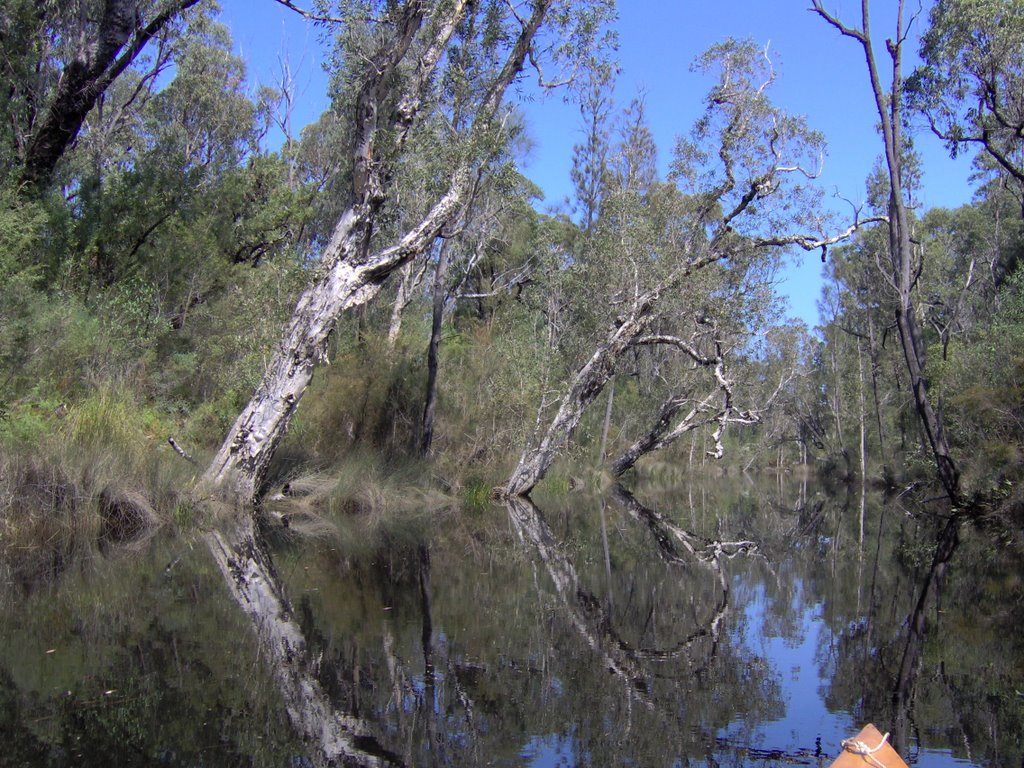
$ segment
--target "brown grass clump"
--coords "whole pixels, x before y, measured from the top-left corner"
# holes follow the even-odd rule
[[[375,547],[383,540],[417,539],[439,515],[449,514],[458,508],[460,500],[432,486],[423,466],[412,463],[400,466],[388,465],[372,455],[353,451],[340,466],[328,470],[300,474],[273,488],[264,498],[261,513],[266,524],[288,535],[328,539],[348,549],[358,550]]]

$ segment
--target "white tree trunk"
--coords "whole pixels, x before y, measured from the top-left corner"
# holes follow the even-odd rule
[[[611,466],[612,473],[617,476],[623,474],[635,465],[636,461],[646,454],[666,447],[683,435],[705,425],[715,422],[721,414],[717,409],[708,412],[718,391],[716,390],[701,402],[693,406],[683,418],[673,426],[673,420],[688,400],[681,398],[671,398],[663,404],[657,420],[650,430],[643,436],[632,444]]]
[[[436,67],[470,3],[466,0],[436,4],[425,21],[428,4],[409,0],[396,15],[395,37],[384,44],[371,61],[370,74],[357,97],[357,121],[353,160],[353,190],[356,203],[342,214],[322,258],[319,273],[300,298],[286,332],[256,392],[233,425],[202,479],[206,485],[247,502],[255,498],[274,454],[317,365],[326,358],[328,340],[340,313],[369,301],[389,275],[429,247],[441,231],[460,211],[470,190],[473,165],[487,162],[487,158],[467,158],[454,171],[447,191],[418,226],[407,233],[397,245],[366,255],[376,218],[389,195],[389,171],[374,153],[381,132],[391,133],[395,152],[400,152],[432,87]],[[493,130],[506,90],[523,67],[535,37],[555,0],[536,0],[527,18],[516,17],[521,29],[498,72],[486,86],[469,133],[481,136]],[[415,50],[418,61],[402,93],[394,94],[394,71]],[[392,115],[384,121],[379,114],[391,97],[396,97]],[[429,36],[418,49],[413,44],[421,27]]]
[[[413,270],[415,262],[407,262],[401,269],[401,278],[399,282],[396,297],[392,309],[387,339],[388,350],[393,350],[395,346],[402,327],[403,313],[411,301],[412,297],[422,278],[424,273],[422,269]]]
[[[355,208],[349,209],[340,220],[325,253],[323,274],[306,289],[300,298],[286,332],[257,390],[232,427],[206,472],[204,480],[212,486],[226,489],[245,501],[254,498],[264,477],[273,454],[285,433],[299,401],[310,383],[316,366],[326,359],[328,340],[340,313],[366,302],[375,295],[388,275],[430,245],[442,227],[458,213],[468,189],[469,169],[462,169],[456,173],[450,189],[418,227],[407,234],[399,244],[363,259],[358,258],[369,222],[368,212]]]
[[[614,373],[615,365],[619,359],[647,329],[652,317],[651,313],[658,294],[653,292],[643,298],[630,317],[612,330],[608,339],[598,347],[589,360],[578,370],[560,404],[559,409],[536,449],[525,451],[517,467],[504,486],[495,491],[501,497],[526,496],[544,476],[557,455],[572,436],[583,414],[598,396]]]

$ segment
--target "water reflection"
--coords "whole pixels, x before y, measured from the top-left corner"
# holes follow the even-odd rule
[[[368,553],[340,552],[333,543],[289,543],[276,547],[268,574],[292,633],[285,662],[268,655],[266,626],[258,637],[231,598],[207,553],[180,542],[154,543],[146,556],[103,561],[74,578],[5,601],[0,628],[0,730],[9,748],[0,765],[267,765],[310,765],[322,760],[317,750],[293,737],[285,713],[297,705],[274,670],[282,666],[331,722],[349,724],[357,753],[338,755],[338,762],[375,760],[415,766],[518,765],[827,765],[843,739],[869,719],[892,731],[905,714],[905,756],[928,766],[1022,764],[1024,723],[1024,643],[1018,630],[1024,588],[1012,548],[994,546],[991,533],[966,529],[944,575],[935,572],[935,540],[942,527],[878,496],[862,499],[822,494],[800,482],[780,492],[739,480],[679,489],[612,490],[603,498],[575,496],[534,504],[524,499],[474,516],[442,517],[426,540],[397,531]],[[894,703],[909,637],[916,638],[908,686]],[[231,543],[236,572],[245,541]],[[919,595],[931,595],[918,613]]]
[[[330,663],[325,667],[309,645],[294,613],[263,536],[251,516],[246,515],[223,529],[210,532],[206,537],[210,551],[236,604],[249,618],[256,632],[260,657],[273,678],[288,714],[292,726],[318,758],[330,765],[339,763],[370,768],[389,765],[401,765],[400,760],[375,739],[368,724],[360,718],[358,699],[345,706],[330,698],[328,685],[334,676]]]
[[[62,579],[49,579],[20,594],[4,589],[0,607],[0,766],[103,766],[286,765],[303,751],[292,735],[277,692],[263,670],[251,630],[236,607],[227,600],[210,598],[224,594],[219,575],[204,550],[192,551],[180,541],[161,541],[131,555],[104,560],[98,551],[80,548],[81,560],[68,561]]]

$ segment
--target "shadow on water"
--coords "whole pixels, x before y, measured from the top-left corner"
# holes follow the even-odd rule
[[[1024,755],[1024,643],[1018,629],[1024,598],[1019,557],[984,533],[958,527],[953,534],[891,499],[829,496],[807,487],[765,489],[741,477],[735,481],[632,493],[619,485],[603,497],[574,496],[546,501],[543,509],[525,498],[472,515],[441,518],[427,539],[383,533],[379,546],[354,553],[334,542],[268,543],[249,523],[209,534],[209,549],[156,539],[145,554],[102,562],[5,602],[0,640],[0,766],[29,765],[530,765],[827,765],[843,739],[869,719],[890,732],[911,764],[1019,766]]]

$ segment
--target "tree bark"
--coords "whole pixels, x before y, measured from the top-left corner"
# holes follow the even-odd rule
[[[394,350],[399,335],[401,331],[403,315],[422,279],[425,267],[419,265],[413,261],[409,261],[400,270],[401,275],[395,300],[392,310],[387,339],[388,350]]]
[[[401,150],[433,84],[432,75],[468,4],[468,0],[435,6],[434,13],[443,15],[424,24],[425,5],[421,0],[409,0],[397,18],[395,38],[384,45],[371,63],[370,74],[357,99],[357,138],[354,143],[353,174],[354,203],[342,215],[321,260],[319,275],[301,295],[285,334],[255,394],[235,422],[203,477],[205,484],[245,500],[254,499],[299,401],[311,382],[315,366],[326,359],[328,339],[341,312],[366,303],[392,272],[425,250],[461,209],[471,188],[472,168],[468,159],[454,171],[447,191],[418,226],[407,233],[398,243],[368,256],[367,251],[377,216],[388,197],[389,170],[374,160],[376,142],[385,133],[392,136],[395,151]],[[489,129],[500,108],[506,90],[523,66],[532,41],[555,0],[536,0],[501,68],[486,90],[470,130],[477,134]],[[397,80],[393,75],[410,50],[421,25],[431,30],[431,36],[418,50],[418,63],[388,120],[381,120],[379,113]]]
[[[613,374],[618,360],[648,328],[657,296],[656,291],[643,296],[631,316],[615,327],[586,363],[575,374],[555,416],[540,443],[535,449],[524,451],[517,467],[504,486],[496,490],[500,497],[526,496],[544,476],[557,455],[572,436],[583,414],[598,396]]]
[[[247,501],[255,497],[275,451],[285,433],[299,401],[311,382],[316,365],[326,360],[329,337],[341,312],[364,304],[376,294],[389,274],[429,246],[443,226],[457,214],[468,186],[468,174],[464,170],[457,177],[447,195],[439,201],[425,220],[398,244],[361,261],[358,257],[371,222],[366,206],[347,211],[336,228],[325,255],[330,268],[301,295],[285,334],[258,389],[235,422],[203,477],[211,486],[225,489]]]
[[[842,411],[842,385],[839,368],[836,344],[829,344],[831,365],[833,374],[833,397],[829,400],[835,425],[837,445],[846,465],[848,474],[850,470],[850,458],[848,449],[846,448],[841,415]]]
[[[888,464],[886,440],[883,425],[878,383],[879,353],[874,330],[874,320],[869,314],[869,356],[872,392],[879,443],[879,454],[883,467],[883,475],[887,480],[892,475]]]
[[[859,420],[860,499],[859,530],[859,545],[863,546],[865,529],[867,478],[868,473],[867,462],[866,422],[867,420],[864,384],[863,355],[859,338],[857,344],[858,372]]]
[[[598,461],[604,463],[607,447],[607,443],[614,403],[615,383],[614,377],[610,382],[607,399],[605,414],[603,422],[601,436],[598,453]]]
[[[432,444],[437,395],[437,379],[439,362],[438,358],[444,310],[447,294],[445,284],[447,273],[449,244],[445,239],[439,250],[433,289],[432,306],[432,322],[427,354],[427,366],[428,372],[425,402],[422,421],[420,448],[420,455],[425,457],[430,455]]]
[[[640,458],[650,452],[664,448],[685,434],[714,421],[719,416],[717,411],[713,414],[700,419],[701,414],[706,414],[716,393],[713,393],[696,405],[672,428],[673,420],[689,399],[681,397],[673,397],[666,401],[662,406],[657,419],[651,429],[628,448],[611,466],[611,472],[616,476],[620,476],[633,467]]]

